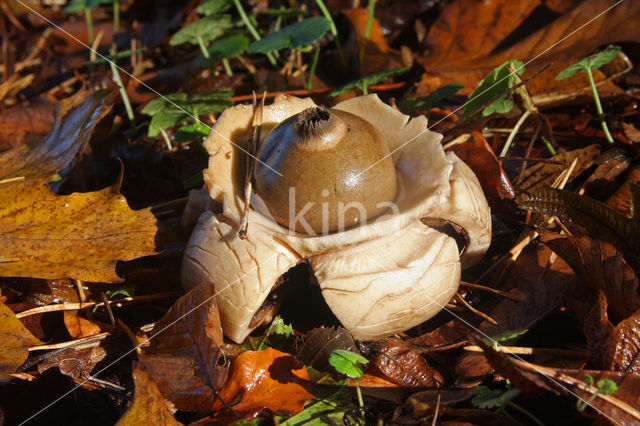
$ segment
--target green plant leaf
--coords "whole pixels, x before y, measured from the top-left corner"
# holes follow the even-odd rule
[[[354,89],[359,89],[365,92],[369,86],[380,83],[388,79],[389,77],[407,72],[410,68],[399,68],[365,76],[344,85],[328,94],[331,98]]]
[[[198,20],[185,27],[180,30],[171,38],[169,43],[173,46],[185,43],[198,44],[198,38],[201,38],[205,42],[209,42],[213,41],[222,35],[226,29],[230,28],[232,24],[230,15],[220,15],[216,16],[208,16]]]
[[[143,108],[142,113],[152,116],[148,131],[148,137],[156,137],[162,129],[166,129],[177,125],[195,117],[222,111],[234,103],[228,99],[233,93],[230,89],[215,91],[193,96],[191,100],[187,100],[187,95],[183,93],[172,94],[154,99]]]
[[[589,56],[569,66],[556,75],[555,79],[560,80],[568,78],[579,72],[585,72],[589,69],[594,70],[599,68],[609,63],[618,56],[622,48],[618,46],[609,46],[607,49]]]
[[[459,83],[452,83],[439,88],[429,95],[424,97],[410,98],[403,101],[403,106],[411,110],[423,107],[429,109],[434,104],[455,94],[463,85]]]
[[[481,112],[482,117],[486,117],[494,113],[507,113],[513,108],[514,104],[508,97],[508,90],[513,86],[515,78],[510,69],[512,63],[520,76],[524,71],[524,66],[522,61],[516,60],[509,60],[492,70],[490,74],[481,81],[470,95],[467,101],[461,109],[461,115],[467,115],[480,108],[485,104],[489,103]],[[498,97],[495,101],[491,100]]]
[[[307,11],[302,9],[296,8],[284,8],[276,9],[270,8],[272,9],[265,9],[258,12],[259,14],[285,18],[294,18],[299,16],[303,16],[307,15]]]
[[[116,62],[120,59],[127,58],[132,55],[142,51],[142,48],[137,48],[139,49],[121,51],[116,53],[115,55],[107,55],[103,57],[93,60],[84,62],[84,65],[91,65],[105,63],[112,61],[112,62]]]
[[[519,207],[523,209],[533,211],[550,216],[558,216],[569,220],[585,229],[588,234],[595,238],[609,242],[624,252],[626,261],[633,262],[634,269],[638,266],[634,254],[640,253],[640,222],[634,212],[634,217],[630,219],[620,214],[603,203],[592,198],[569,191],[550,188],[538,190],[531,194],[528,200],[520,203]],[[640,191],[638,185],[630,184],[631,191]],[[635,208],[635,197],[631,197]]]
[[[485,386],[477,387],[479,392],[471,401],[471,403],[478,408],[483,409],[499,408],[504,406],[516,397],[522,392],[518,389],[510,389],[503,393],[499,390],[493,390]]]
[[[320,395],[314,389],[314,397],[307,402],[304,409],[300,412],[284,421],[279,423],[282,426],[319,425],[344,425],[343,420],[346,410],[353,408],[350,390],[344,386],[324,386],[328,389],[332,390],[332,393],[325,395]]]
[[[179,128],[174,135],[174,140],[178,142],[186,142],[196,140],[201,141],[207,136],[210,131],[210,126],[200,122],[198,123],[193,123]]]
[[[359,378],[364,374],[359,364],[367,364],[369,361],[361,355],[356,353],[340,349],[336,349],[330,354],[329,363],[335,368],[337,372],[345,375],[351,378]]]
[[[67,5],[63,10],[66,14],[74,13],[98,7],[101,5],[108,5],[113,3],[113,0],[77,0]]]
[[[221,61],[221,60],[234,57],[244,52],[249,45],[249,39],[245,36],[241,34],[237,34],[216,41],[207,48],[210,56],[207,60],[201,53],[196,59],[194,64],[199,67],[210,67]]]
[[[598,392],[598,393],[606,395],[610,395],[614,393],[618,390],[618,386],[617,385],[613,380],[609,379],[602,379],[597,382]]]
[[[233,5],[233,0],[207,0],[198,6],[196,10],[199,14],[207,16],[214,15],[229,10]]]
[[[105,292],[105,296],[106,295],[108,299],[113,299],[115,296],[120,295],[124,297],[134,297],[135,295],[135,288],[133,285],[129,285],[115,290],[109,290]]]
[[[294,49],[303,47],[312,43],[316,40],[324,36],[326,32],[330,29],[330,23],[326,18],[320,17],[312,17],[285,27],[280,30],[250,44],[248,49],[249,53],[262,53],[264,54],[287,48]]]

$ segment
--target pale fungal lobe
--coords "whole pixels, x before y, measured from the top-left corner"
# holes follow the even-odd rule
[[[400,215],[383,214],[374,221],[339,232],[322,235],[308,235],[290,231],[256,210],[250,209],[248,239],[242,240],[237,235],[243,209],[243,189],[246,159],[244,152],[250,136],[253,113],[251,106],[239,105],[224,111],[204,144],[211,155],[204,177],[210,197],[222,206],[222,213],[216,215],[209,211],[201,213],[185,252],[182,271],[182,284],[189,289],[201,284],[215,285],[224,332],[232,341],[241,342],[251,331],[249,324],[280,276],[301,261],[306,260],[313,269],[327,304],[342,323],[358,339],[373,339],[391,335],[417,325],[439,312],[455,293],[459,285],[461,269],[477,262],[487,249],[491,239],[491,221],[489,208],[477,179],[471,170],[452,153],[445,154],[440,143],[441,135],[427,130],[427,119],[422,116],[412,119],[381,102],[374,94],[344,101],[333,108],[355,114],[372,124],[386,141],[396,171],[398,186],[394,202],[399,209]],[[275,126],[289,117],[315,105],[310,99],[278,96],[273,104],[264,108],[262,138],[266,137]],[[460,257],[454,238],[424,224],[421,218],[438,218],[455,223],[465,230],[468,241],[467,249]],[[203,196],[194,194],[193,201],[186,209],[185,218],[196,216]]]

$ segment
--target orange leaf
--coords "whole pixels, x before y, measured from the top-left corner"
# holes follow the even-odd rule
[[[478,178],[483,189],[487,193],[495,197],[502,199],[515,199],[515,192],[510,181],[499,162],[491,147],[481,133],[474,131],[469,139],[465,143],[454,145],[451,150],[472,169]]]
[[[63,319],[68,332],[73,338],[77,339],[94,335],[100,333],[101,329],[99,325],[93,322],[67,311],[63,311]]]
[[[312,397],[311,390],[312,384],[309,378],[307,371],[295,357],[271,348],[262,351],[248,351],[241,354],[233,360],[230,376],[220,392],[220,397],[233,407],[235,411],[244,412],[260,408],[268,408],[274,412],[286,412],[290,414],[294,414],[302,410],[305,402]],[[222,409],[223,405],[218,401],[213,408]]]

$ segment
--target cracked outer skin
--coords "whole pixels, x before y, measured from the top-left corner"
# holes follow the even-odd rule
[[[198,221],[185,251],[182,272],[183,285],[188,289],[201,284],[214,283],[224,332],[232,341],[241,342],[251,331],[248,324],[282,274],[302,260],[307,260],[313,269],[328,305],[355,338],[374,339],[391,335],[417,325],[439,312],[458,289],[461,263],[455,241],[450,237],[422,223],[419,218],[428,217],[450,220],[465,229],[470,244],[462,257],[462,264],[467,267],[476,262],[488,248],[491,232],[490,211],[474,173],[452,153],[445,154],[440,143],[441,135],[426,130],[426,120],[423,116],[412,119],[384,104],[374,94],[342,102],[334,107],[360,116],[376,127],[384,137],[390,149],[398,177],[399,190],[395,201],[400,215],[384,215],[366,225],[327,235],[314,236],[297,233],[281,227],[259,208],[250,210],[248,238],[242,241],[237,235],[241,214],[246,157],[241,149],[246,149],[252,116],[251,107],[242,105],[231,108],[222,114],[204,145],[211,155],[208,169],[203,173],[211,199],[223,206],[221,215],[205,211]],[[281,96],[263,112],[263,138],[282,120],[314,105],[310,100]],[[191,216],[199,209],[195,200],[188,210]]]

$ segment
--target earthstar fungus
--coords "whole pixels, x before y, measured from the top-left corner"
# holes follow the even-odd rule
[[[278,124],[301,112],[319,114],[320,120],[328,119],[323,110],[340,117],[353,114],[371,124],[386,143],[396,177],[396,186],[379,198],[391,197],[399,215],[373,210],[374,219],[360,225],[321,234],[316,223],[310,233],[305,229],[291,230],[279,224],[286,222],[265,205],[271,201],[255,198],[255,207],[249,210],[249,231],[246,239],[238,238],[238,227],[242,219],[246,162],[245,150],[252,132],[253,108],[246,104],[227,109],[219,118],[204,144],[211,156],[203,177],[210,197],[223,207],[221,214],[205,210],[202,194],[194,194],[185,213],[186,218],[199,217],[185,252],[182,270],[182,283],[188,289],[206,282],[215,284],[224,333],[232,340],[240,342],[251,332],[250,323],[281,275],[300,262],[307,261],[312,268],[326,302],[338,319],[357,339],[374,339],[391,335],[417,325],[438,313],[459,287],[461,269],[477,262],[487,249],[491,239],[491,221],[489,208],[477,179],[471,170],[452,153],[445,153],[440,142],[442,135],[427,130],[427,120],[423,115],[412,119],[380,101],[375,94],[343,101],[329,110],[318,109],[311,99],[281,96],[263,110],[261,146]],[[464,229],[467,239],[467,249],[460,256],[454,238],[425,224],[423,218],[446,220]],[[360,172],[374,162],[367,160],[357,167]],[[263,169],[255,167],[257,182]],[[255,193],[265,193],[258,182]]]

